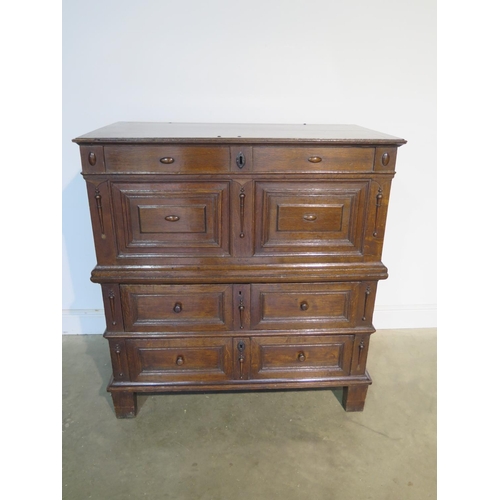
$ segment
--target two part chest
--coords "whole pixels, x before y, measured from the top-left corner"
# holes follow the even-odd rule
[[[80,143],[83,173],[86,180],[97,261],[91,280],[101,283],[113,371],[109,389],[113,396],[117,416],[135,415],[135,392],[318,387],[345,386],[345,408],[362,410],[369,380],[366,364],[377,282],[388,274],[380,260],[391,184],[394,173],[397,145],[332,145],[252,143],[201,143],[196,141],[164,144],[124,142],[116,143]]]

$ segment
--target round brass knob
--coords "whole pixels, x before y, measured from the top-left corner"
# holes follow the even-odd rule
[[[179,313],[182,311],[182,304],[180,303],[176,303],[173,308],[174,312]]]
[[[301,362],[305,361],[305,354],[302,352],[301,351],[298,355],[298,360]]]
[[[161,158],[159,161],[164,164],[172,164],[174,162],[174,158],[170,157],[163,157],[165,158]]]
[[[306,311],[309,307],[307,302],[305,301],[300,304],[300,308],[302,311]]]
[[[184,363],[184,359],[182,355],[179,355],[176,360],[176,364],[179,366],[183,365]]]

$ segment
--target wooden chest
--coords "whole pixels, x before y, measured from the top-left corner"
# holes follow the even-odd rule
[[[377,282],[388,277],[381,258],[391,182],[394,175],[397,149],[405,140],[352,125],[279,125],[136,123],[119,122],[74,139],[80,148],[83,173],[87,186],[97,262],[90,279],[101,285],[113,373],[109,386],[117,417],[136,416],[136,393],[343,387],[343,406],[348,411],[362,411],[370,379],[366,368]]]

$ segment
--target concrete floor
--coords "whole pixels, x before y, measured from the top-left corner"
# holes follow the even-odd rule
[[[420,500],[436,498],[436,331],[432,329],[379,331],[371,338],[368,368],[374,384],[369,388],[364,413],[345,413],[339,402],[343,391],[319,390],[246,393],[212,393],[138,396],[139,411],[135,419],[116,420],[106,386],[111,375],[107,342],[100,336],[63,336],[63,499],[125,500],[132,499],[221,500],[337,500]]]

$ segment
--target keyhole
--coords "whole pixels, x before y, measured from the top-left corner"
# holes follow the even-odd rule
[[[238,168],[243,168],[245,164],[245,157],[241,151],[237,156],[236,161]]]

